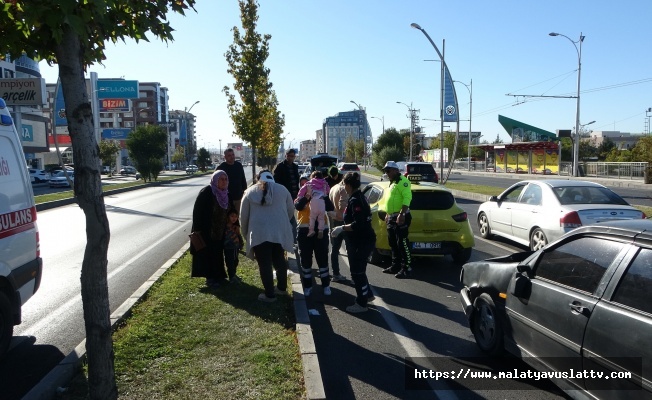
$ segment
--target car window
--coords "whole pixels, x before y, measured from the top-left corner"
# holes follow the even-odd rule
[[[412,196],[412,200],[410,206],[410,210],[448,210],[454,205],[455,201],[453,196],[450,192],[440,191],[427,192],[425,191],[413,191]]]
[[[540,186],[535,184],[529,184],[526,188],[518,202],[533,205],[540,205],[542,197],[542,190]]]
[[[540,278],[544,278],[588,293],[593,293],[597,287],[604,273],[624,245],[618,242],[613,242],[602,239],[589,237],[582,237],[561,245],[542,254],[535,269],[535,275]]]
[[[627,270],[620,282],[612,297],[612,301],[652,314],[652,278],[652,250],[646,249],[642,249]]]
[[[506,202],[517,202],[520,195],[526,185],[525,184],[521,185],[520,185],[513,188],[508,192],[507,192],[501,197],[501,201]]]
[[[628,205],[628,203],[621,197],[609,189],[602,187],[557,187],[552,190],[562,205],[579,204],[601,204],[624,205]]]
[[[417,164],[415,165],[408,165],[407,168],[407,173],[410,174],[423,174],[430,175],[434,174],[434,169],[432,165],[426,164]]]
[[[371,204],[378,202],[382,195],[382,191],[378,188],[372,186],[368,186],[364,191],[363,194],[367,200],[368,203]]]

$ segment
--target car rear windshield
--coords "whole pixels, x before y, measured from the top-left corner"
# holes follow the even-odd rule
[[[410,174],[424,174],[433,175],[435,172],[433,166],[428,164],[424,164],[420,165],[408,165],[407,168],[407,173]]]
[[[455,201],[453,196],[451,193],[443,191],[434,191],[430,192],[416,191],[412,193],[413,197],[410,206],[410,210],[448,210],[454,205]]]
[[[555,187],[554,192],[562,205],[585,204],[601,204],[624,205],[629,205],[625,200],[608,188],[600,187]]]
[[[358,168],[357,164],[343,164],[341,168],[341,169],[346,170],[357,170]]]

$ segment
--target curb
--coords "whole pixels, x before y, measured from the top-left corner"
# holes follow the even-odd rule
[[[296,260],[290,252],[288,252],[288,260],[293,259],[294,262],[290,264],[290,270],[295,273],[291,275],[291,282],[293,294],[296,323],[295,327],[303,368],[304,382],[306,389],[306,398],[309,400],[325,400],[326,398],[319,362],[311,327],[307,304],[303,292],[303,287],[301,283],[301,276],[298,270]]]
[[[55,398],[80,370],[82,363],[86,357],[86,342],[85,339],[56,366],[35,386],[21,399],[24,400],[42,400]],[[131,315],[131,309],[151,288],[154,284],[189,248],[189,244],[186,244],[166,262],[124,302],[110,316],[112,332],[118,327],[118,325]]]

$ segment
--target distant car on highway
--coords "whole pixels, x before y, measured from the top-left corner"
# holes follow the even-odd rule
[[[58,171],[52,175],[49,181],[49,187],[69,187],[71,186],[66,177],[66,173],[63,171]],[[74,184],[74,171],[67,171],[68,176],[70,177],[70,181]]]
[[[120,169],[120,174],[123,175],[133,175],[137,173],[137,171],[135,167],[131,166],[125,166]]]
[[[192,165],[192,164],[185,168],[187,169],[185,170],[187,174],[193,174],[199,170],[198,166],[196,165]]]
[[[585,181],[550,179],[552,180],[529,180],[521,181],[511,186],[498,196],[492,196],[489,201],[481,204],[478,210],[477,224],[482,238],[489,238],[493,235],[501,236],[527,246],[536,251],[575,228],[600,222],[624,219],[641,219],[646,217],[644,213],[628,204],[623,198],[604,186],[596,183]]]
[[[49,181],[50,177],[51,177],[49,173],[44,170],[29,168],[29,172],[32,182],[36,183],[45,182]]]
[[[360,172],[360,170],[359,166],[355,163],[342,163],[338,168],[340,173],[342,174],[346,174],[348,172]]]

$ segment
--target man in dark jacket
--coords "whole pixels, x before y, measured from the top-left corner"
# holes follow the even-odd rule
[[[286,159],[275,166],[273,173],[275,182],[281,184],[287,188],[291,195],[293,200],[297,198],[299,187],[299,178],[298,165],[294,163],[296,155],[295,149],[288,149],[286,152]]]
[[[216,170],[222,170],[227,173],[229,181],[228,191],[229,199],[233,204],[236,209],[239,213],[241,200],[244,192],[247,188],[247,183],[243,166],[240,162],[236,161],[234,151],[232,148],[227,148],[224,152],[225,161],[217,166]]]

